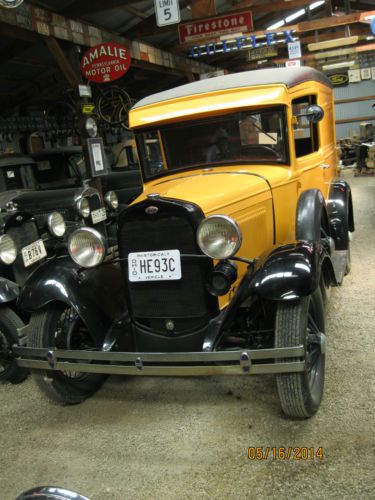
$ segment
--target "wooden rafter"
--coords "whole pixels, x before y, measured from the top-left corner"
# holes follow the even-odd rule
[[[60,13],[68,17],[76,18],[102,11],[111,10],[115,9],[119,7],[128,6],[135,3],[139,2],[139,0],[77,0],[64,9],[64,8],[60,10]]]

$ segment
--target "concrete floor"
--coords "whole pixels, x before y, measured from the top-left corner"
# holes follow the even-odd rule
[[[343,287],[332,291],[327,320],[328,353],[325,396],[320,411],[314,418],[304,421],[293,421],[283,418],[280,410],[273,377],[181,379],[155,378],[110,378],[96,395],[82,405],[71,407],[54,406],[45,400],[30,378],[20,386],[0,385],[0,500],[13,500],[18,493],[35,485],[52,484],[74,489],[94,500],[109,499],[187,499],[288,498],[363,499],[375,498],[374,467],[374,325],[375,269],[374,262],[375,240],[375,178],[355,178],[351,172],[344,174],[352,185],[357,228],[352,243],[352,273],[346,279]],[[311,461],[251,461],[246,457],[249,446],[323,447],[326,457],[323,463]]]

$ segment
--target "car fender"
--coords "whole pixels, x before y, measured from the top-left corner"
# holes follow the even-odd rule
[[[347,250],[349,245],[349,231],[352,232],[355,230],[352,198],[351,190],[349,184],[342,180],[337,180],[331,184],[329,197],[327,201],[327,208],[330,224],[331,234],[335,242],[335,246],[336,250]]]
[[[15,283],[3,277],[0,277],[0,304],[3,304],[11,302],[17,299],[19,295],[19,286]]]
[[[103,340],[115,322],[121,323],[121,318],[127,314],[122,276],[118,265],[112,264],[106,264],[94,269],[80,269],[68,256],[48,261],[37,269],[28,280],[22,290],[18,303],[20,308],[30,312],[39,310],[54,302],[63,302],[75,309],[82,319],[100,347],[103,345]]]
[[[303,192],[298,199],[296,214],[296,241],[313,242],[319,242],[321,238],[321,229],[322,223],[329,236],[330,235],[330,231],[327,213],[324,198],[320,190],[316,189],[311,189]]]
[[[267,255],[260,258],[254,270],[254,273],[249,284],[248,295],[255,294],[263,298],[271,300],[290,300],[297,299],[309,295],[315,291],[319,284],[320,272],[320,266],[323,255],[323,251],[321,247],[313,244],[301,243],[280,246]]]

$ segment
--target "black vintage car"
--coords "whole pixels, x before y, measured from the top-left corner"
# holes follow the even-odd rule
[[[41,237],[35,220],[30,214],[11,209],[0,213],[0,381],[7,381],[13,383],[20,383],[27,377],[28,369],[17,367],[14,359],[10,356],[12,344],[20,345],[27,343],[23,332],[24,322],[28,320],[28,314],[24,314],[17,306],[17,301],[21,287],[40,264],[44,262],[47,254],[45,244]],[[61,220],[57,223],[62,225]]]
[[[31,213],[35,216],[41,232],[46,228],[48,215],[53,211],[59,212],[67,222],[79,222],[96,228],[105,234],[104,226],[108,216],[117,216],[118,199],[113,191],[105,193],[104,197],[106,202],[107,208],[103,205],[99,192],[93,188],[82,184],[82,179],[79,174],[69,162],[62,162],[59,168],[52,168],[52,164],[47,158],[42,162],[37,162],[30,157],[21,155],[8,155],[0,158],[0,198],[0,206],[6,209],[13,207],[19,210]]]

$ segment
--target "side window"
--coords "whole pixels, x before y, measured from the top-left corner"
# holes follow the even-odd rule
[[[309,106],[316,103],[316,96],[305,96],[292,101],[293,125],[293,130],[296,154],[297,158],[310,154],[319,149],[318,130],[317,124],[311,123],[306,116],[298,116],[305,114]]]

